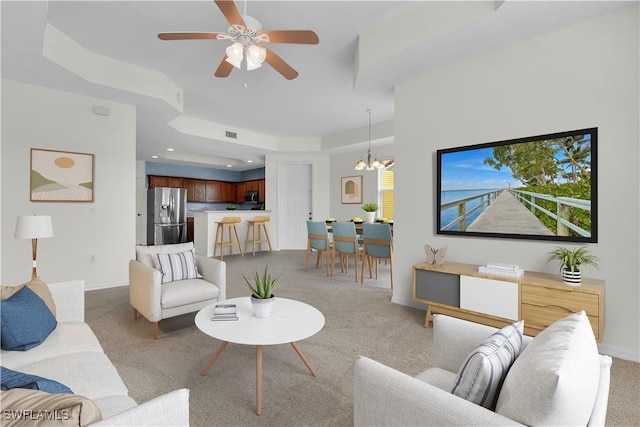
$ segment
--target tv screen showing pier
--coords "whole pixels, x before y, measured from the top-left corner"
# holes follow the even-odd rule
[[[593,243],[597,242],[597,128],[577,130],[446,149],[437,151],[437,234]]]

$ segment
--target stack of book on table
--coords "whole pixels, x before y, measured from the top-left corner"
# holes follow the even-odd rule
[[[516,278],[522,277],[524,274],[524,269],[520,268],[517,264],[504,263],[498,262],[490,262],[485,265],[477,267],[480,273],[500,276]]]
[[[235,304],[228,304],[222,303],[215,305],[213,314],[211,318],[212,321],[223,321],[238,320],[238,318]]]

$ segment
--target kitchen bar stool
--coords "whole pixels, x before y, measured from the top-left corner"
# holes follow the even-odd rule
[[[221,260],[223,259],[225,246],[229,246],[231,255],[233,252],[233,245],[237,244],[240,253],[244,258],[244,253],[241,246],[236,225],[241,222],[240,217],[223,217],[221,221],[216,222],[217,226],[214,248],[213,258],[216,256],[218,247],[220,247],[221,253]],[[225,230],[228,230],[228,241],[224,240]],[[235,243],[233,242],[232,229],[235,236]]]
[[[256,242],[259,246],[259,250],[262,251],[262,243],[267,242],[269,247],[269,251],[272,252],[272,249],[268,232],[266,228],[266,223],[270,221],[270,216],[257,216],[251,220],[247,220],[248,225],[245,243],[245,253],[248,253],[249,236],[251,231],[252,236],[253,254],[255,257],[255,252]],[[264,231],[265,239],[262,238],[261,227]],[[257,230],[257,237],[256,234],[256,228]]]

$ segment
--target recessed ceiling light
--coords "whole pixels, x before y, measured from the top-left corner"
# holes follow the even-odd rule
[[[173,152],[175,150],[172,148],[167,148],[167,151]]]
[[[248,163],[253,163],[253,160],[247,160]]]
[[[226,167],[231,168],[232,166],[233,165],[227,164]]]
[[[159,158],[158,157],[157,155],[152,155],[151,157],[155,159]]]

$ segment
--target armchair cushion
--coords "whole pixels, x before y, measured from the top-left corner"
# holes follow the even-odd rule
[[[585,312],[581,311],[557,321],[538,334],[516,360],[506,377],[497,402],[496,412],[527,425],[587,425],[593,411],[600,380],[600,359],[592,328]]]
[[[193,249],[177,253],[155,253],[155,260],[156,268],[162,271],[162,283],[199,278],[203,277],[199,273],[195,261],[195,253]]]
[[[0,301],[0,340],[2,348],[6,350],[27,350],[41,344],[56,327],[57,321],[43,300],[26,285],[7,300]]]
[[[452,390],[452,393],[474,403],[478,404],[492,410],[494,409],[497,397],[503,382],[512,364],[519,354],[522,344],[523,321],[521,320],[505,327],[490,336],[470,353],[460,368]]]

